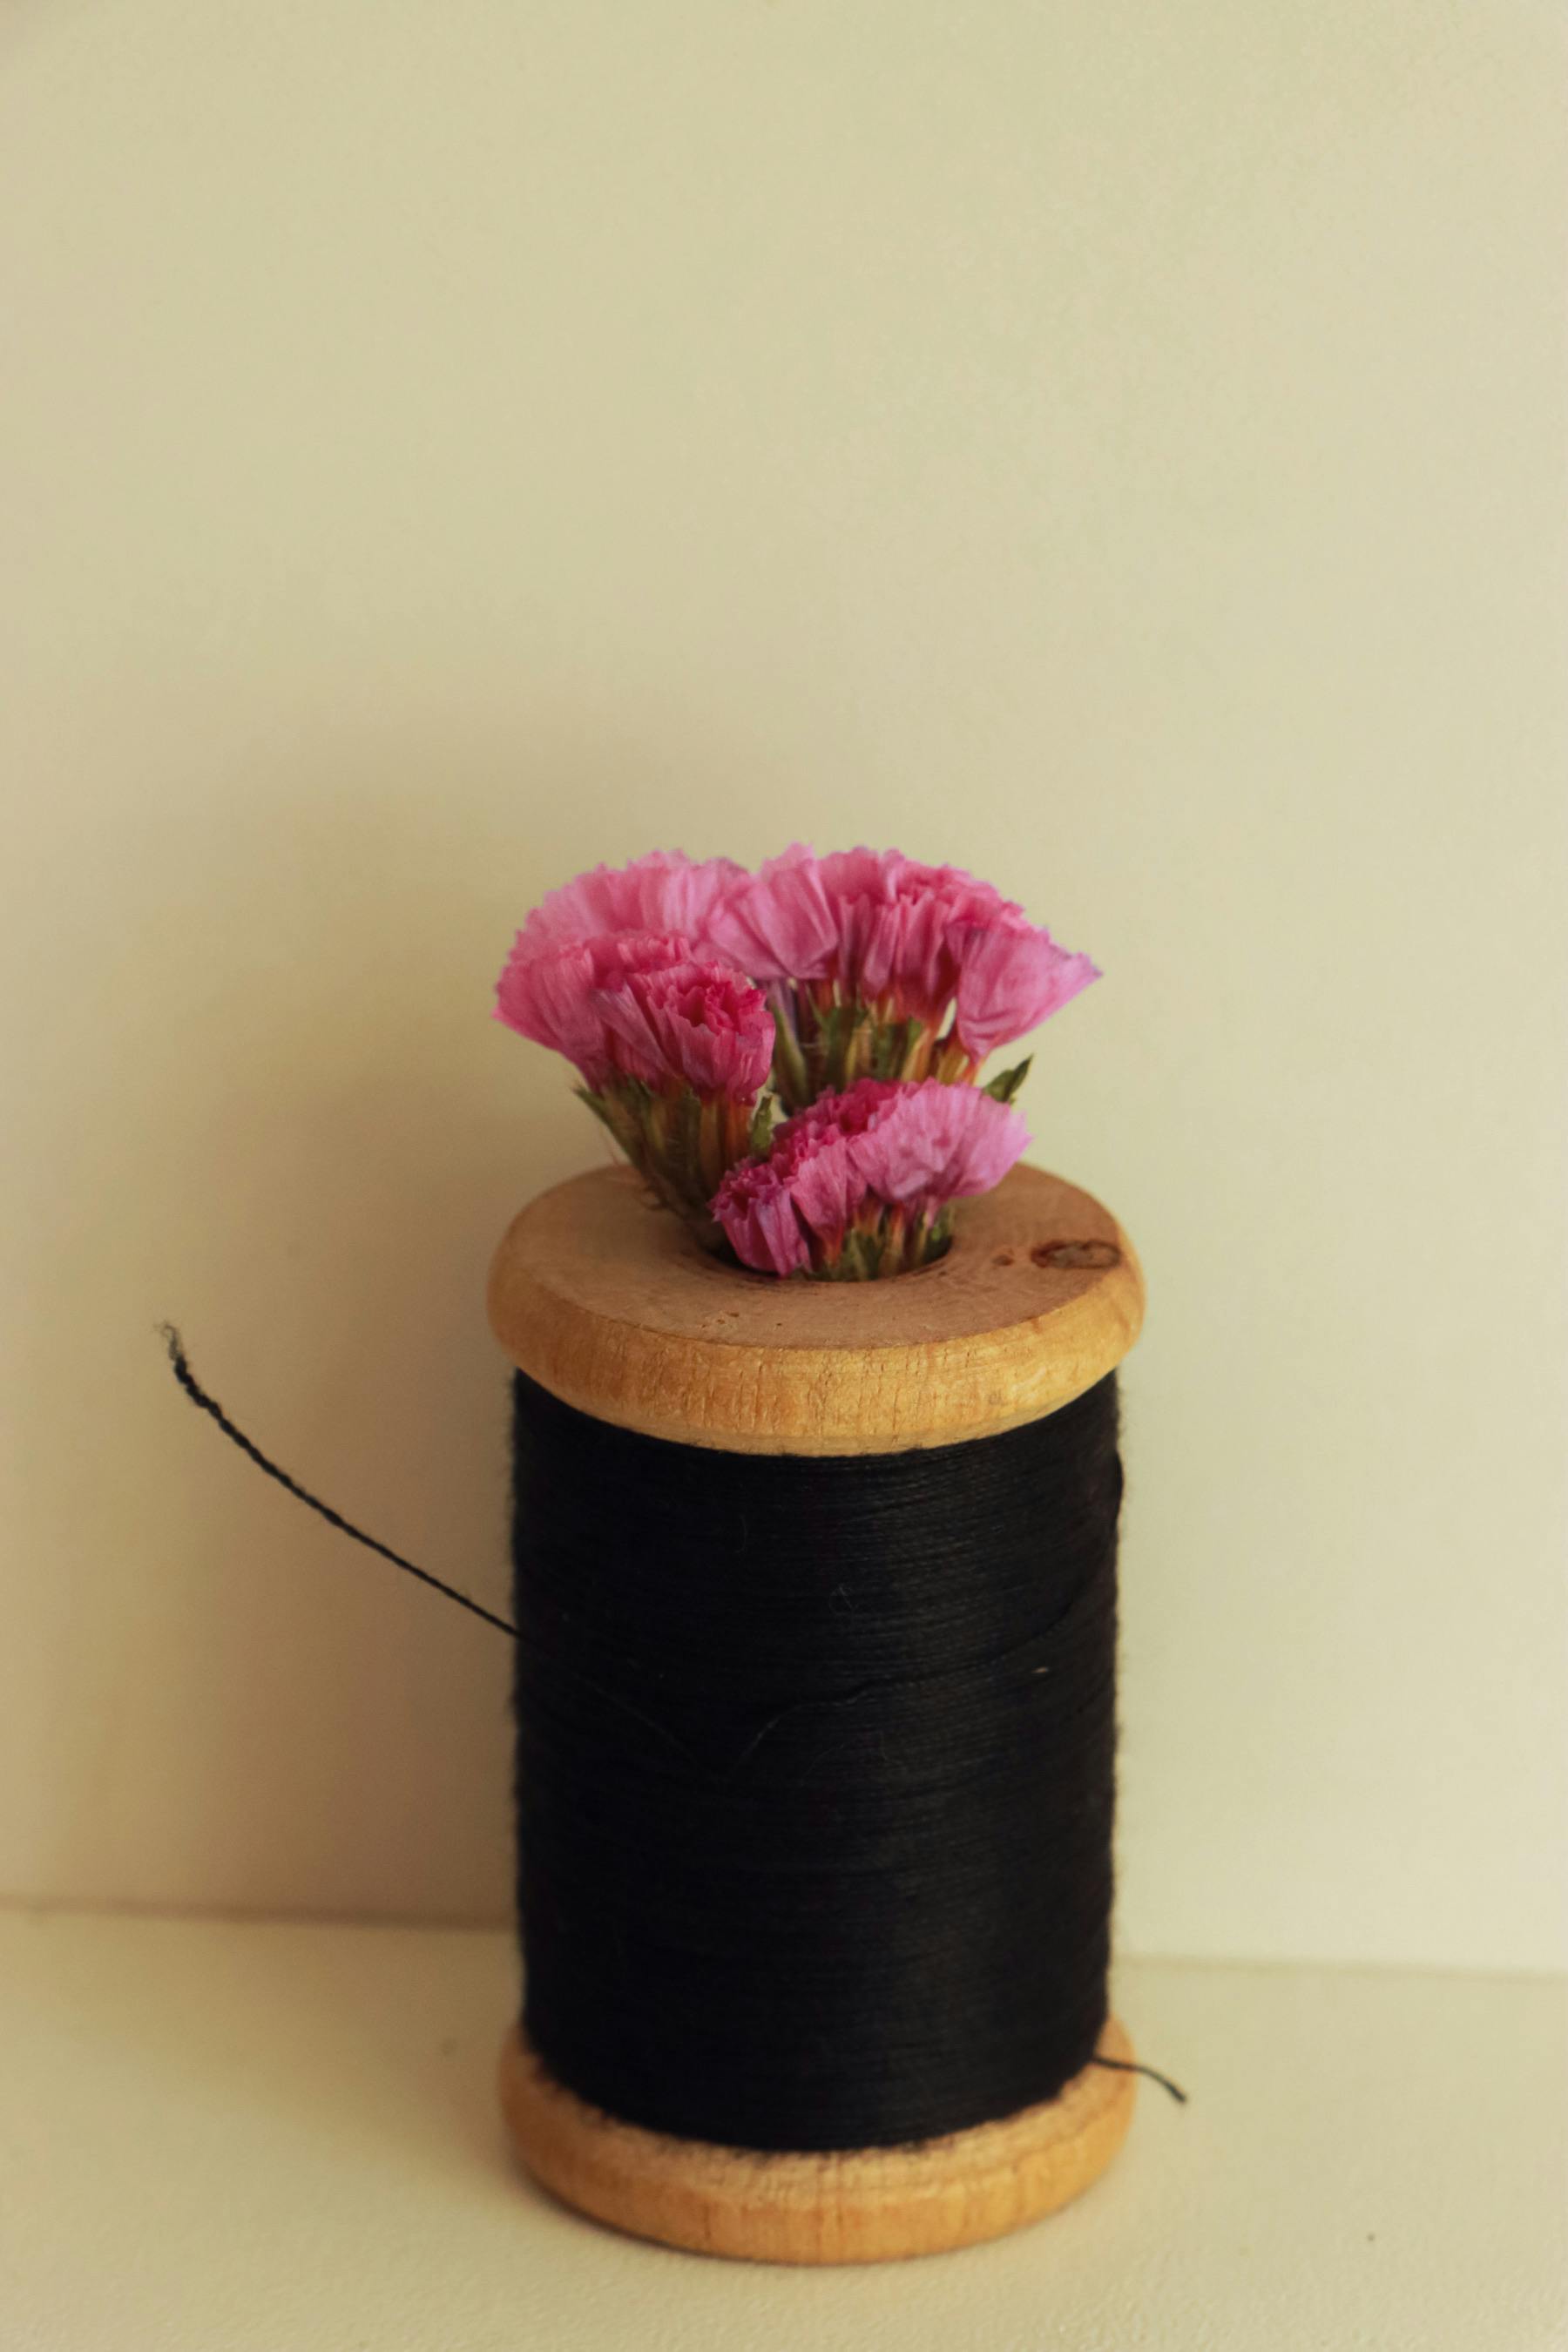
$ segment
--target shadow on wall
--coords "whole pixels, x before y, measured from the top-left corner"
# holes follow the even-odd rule
[[[525,1197],[606,1150],[556,1066],[489,1020],[493,976],[527,906],[588,854],[605,757],[560,743],[466,765],[460,797],[442,794],[452,750],[291,763],[280,788],[269,762],[175,784],[84,856],[66,957],[107,961],[95,1025],[67,986],[48,1053],[54,1169],[29,1277],[30,1375],[20,1410],[31,1558],[62,1563],[48,1590],[35,1716],[16,1725],[28,1783],[17,1891],[51,1900],[457,1920],[504,1918],[510,1905],[509,1640],[332,1532],[247,1464],[177,1392],[154,1327],[177,1322],[197,1375],[262,1448],[349,1517],[505,1616],[508,1375],[482,1311],[489,1255]]]

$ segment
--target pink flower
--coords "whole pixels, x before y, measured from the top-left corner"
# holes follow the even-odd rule
[[[742,877],[721,893],[710,918],[724,950],[762,983],[802,983],[810,999],[825,985],[838,1002],[873,1007],[883,1020],[918,1020],[934,1034],[952,1007],[954,1035],[963,1056],[973,1063],[1047,1017],[1099,975],[1088,957],[1068,954],[991,886],[957,868],[922,865],[898,853],[858,848],[820,858],[798,844],[749,879]],[[796,1010],[802,1043],[809,1043],[810,1020]]]
[[[612,990],[625,986],[631,972],[653,973],[689,962],[691,943],[681,936],[628,933],[529,949],[526,933],[520,933],[498,984],[496,1017],[522,1035],[562,1054],[576,1066],[590,1090],[599,1091],[615,1074],[631,1069],[621,1041],[605,1016],[605,1000]]]
[[[752,1102],[767,1080],[775,1040],[773,1020],[763,995],[727,964],[686,959],[619,971],[593,993],[592,1007],[612,1036],[619,1066],[658,1091],[676,1084],[689,1087],[703,1098]]]
[[[809,1266],[809,1252],[805,1234],[787,1189],[771,1160],[752,1160],[731,1169],[712,1202],[713,1213],[742,1263],[756,1270],[785,1276]]]
[[[934,1082],[904,1083],[866,1079],[836,1096],[827,1096],[779,1128],[768,1158],[731,1170],[712,1202],[713,1213],[742,1262],[763,1271],[834,1273],[852,1256],[852,1271],[896,1272],[921,1263],[945,1245],[945,1213],[953,1201],[993,1189],[1016,1160],[1029,1139],[1020,1115],[981,1090]]]
[[[550,893],[527,918],[517,948],[529,957],[565,944],[614,933],[674,934],[695,943],[699,951],[710,951],[715,943],[711,928],[717,908],[748,877],[743,868],[727,858],[694,863],[679,852],[654,851],[617,870],[601,865]]]
[[[521,1034],[566,1055],[595,1093],[616,1077],[635,1077],[657,1090],[685,1084],[705,1097],[754,1098],[767,1076],[775,1033],[765,1002],[739,971],[714,961],[709,938],[719,906],[746,877],[742,867],[724,858],[696,865],[680,853],[654,852],[619,870],[600,866],[546,896],[518,934],[498,992],[498,1016]]]
[[[595,1093],[618,1077],[633,1077],[658,1092],[687,1085],[703,1097],[752,1101],[768,1077],[775,1031],[763,994],[727,965],[694,960],[689,940],[678,935],[625,933],[564,944],[531,955],[520,938],[499,984],[497,1014],[508,1026],[568,1057]]]

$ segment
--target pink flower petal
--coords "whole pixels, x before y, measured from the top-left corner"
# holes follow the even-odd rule
[[[787,1191],[769,1160],[752,1160],[729,1171],[712,1204],[713,1213],[740,1260],[755,1270],[787,1276],[809,1265],[808,1243]]]
[[[592,982],[591,961],[584,948],[568,943],[549,953],[526,958],[514,950],[498,983],[496,1016],[519,1034],[565,1056],[576,1066],[589,1087],[598,1087],[611,1065],[603,1026],[589,1003]]]
[[[710,923],[719,948],[756,981],[764,983],[777,980],[807,981],[828,974],[838,943],[838,921],[822,881],[819,862],[806,846],[796,844],[736,886],[716,905]]]
[[[797,1213],[826,1244],[836,1249],[869,1187],[853,1155],[850,1137],[828,1134],[798,1161],[785,1180],[786,1190]]]
[[[550,893],[528,917],[519,940],[527,955],[543,952],[558,945],[618,932],[679,933],[701,947],[711,946],[714,912],[726,897],[748,878],[742,867],[725,858],[695,863],[679,852],[654,851],[619,869],[600,866]]]
[[[962,943],[956,994],[955,1028],[963,1049],[978,1063],[996,1047],[1021,1037],[1070,1001],[1100,974],[1089,957],[1059,949],[1047,933],[1021,922],[973,930]]]
[[[1020,1114],[978,1089],[927,1081],[898,1088],[897,1097],[849,1147],[871,1192],[890,1205],[933,1214],[951,1201],[992,1191],[1018,1159],[1030,1139]]]

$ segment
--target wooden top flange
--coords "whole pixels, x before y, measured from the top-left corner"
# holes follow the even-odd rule
[[[960,1205],[955,1243],[942,1261],[909,1276],[862,1284],[783,1280],[734,1269],[704,1253],[676,1217],[652,1204],[629,1168],[604,1169],[573,1178],[541,1195],[514,1220],[494,1259],[489,1288],[491,1328],[514,1363],[558,1398],[595,1418],[659,1438],[732,1452],[828,1454],[883,1453],[968,1441],[1039,1419],[1084,1391],[1121,1362],[1141,1328],[1144,1291],[1137,1257],[1115,1219],[1087,1193],[1042,1171],[1018,1166],[992,1194]]]

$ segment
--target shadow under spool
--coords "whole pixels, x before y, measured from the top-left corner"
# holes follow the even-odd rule
[[[565,2202],[634,2233],[710,2252],[808,2263],[876,2260],[994,2237],[1068,2201],[1106,2168],[1127,2130],[1135,2087],[1127,2037],[1103,2015],[1104,1919],[1055,1924],[1050,1837],[1108,1842],[1115,1499],[1113,1371],[1140,1326],[1142,1282],[1126,1236],[1089,1196],[1038,1171],[1019,1168],[993,1195],[965,1205],[950,1255],[920,1275],[867,1286],[776,1284],[708,1259],[623,1170],[579,1177],[541,1197],[515,1221],[494,1261],[491,1324],[519,1370],[517,1588],[525,2021],[502,2050],[502,2105],[524,2163]],[[1025,1835],[1010,1848],[1025,1884],[996,1917],[1017,1943],[1017,2018],[1005,2013],[1014,1970],[962,1931],[966,1852],[988,1843],[991,1820],[935,1807],[929,1839],[897,1800],[903,1721],[914,1790],[937,1703],[961,1712],[969,1669],[976,1706],[1029,1688],[1040,1611],[1030,1613],[1029,1484],[1085,1478],[1084,1451],[1101,1465],[1080,1549],[1105,1554],[1088,1682],[1106,1685],[1096,1722],[1035,1738],[1048,1705],[1019,1717],[1024,1744],[988,1735]],[[871,1690],[894,1752],[882,1814],[921,1879],[909,1905],[867,1903],[832,1799],[815,1743],[791,1701],[798,1685],[830,1709]],[[977,1509],[969,1567],[980,1619],[921,1637],[933,1707],[906,1685],[863,1682],[867,1663],[898,1652],[904,1556],[910,1583],[949,1494]],[[804,1507],[825,1545],[838,1519],[873,1533],[876,1570],[852,1573],[847,1597],[866,1613],[837,1641],[818,1576],[794,1579],[780,1517]],[[852,2001],[818,2031],[807,1985],[813,1969],[851,1968],[864,1993],[865,2054],[843,2037]],[[1012,1480],[1013,1535],[983,1508],[989,1475]],[[800,1913],[770,1910],[793,1871],[811,1891]],[[935,1958],[921,1942],[940,1895],[952,1916]],[[729,1559],[734,1528],[769,1528],[754,1558]],[[701,1839],[717,1832],[730,1842],[705,1885]],[[959,1616],[967,1598],[962,1549],[948,1578]],[[1040,1672],[1068,1680],[1060,1649],[1039,1651]],[[1020,1759],[1039,1755],[1038,1816]],[[751,1884],[749,1805],[763,1873]],[[878,1797],[849,1780],[846,1804]]]

